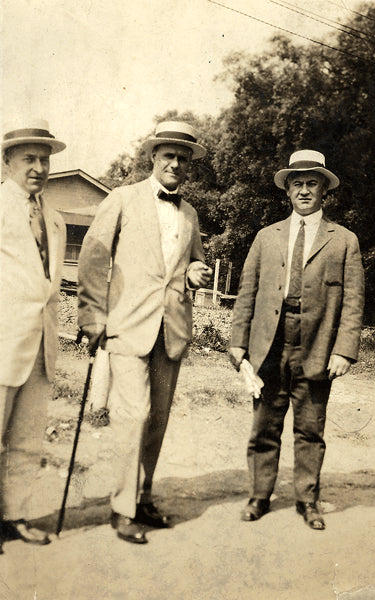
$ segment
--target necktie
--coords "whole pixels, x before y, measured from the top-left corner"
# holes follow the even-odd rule
[[[29,223],[36,242],[43,265],[46,278],[50,279],[49,268],[48,247],[47,234],[43,214],[34,194],[29,196]]]
[[[169,201],[175,204],[178,209],[181,201],[181,197],[180,194],[176,193],[167,193],[160,189],[157,194],[160,199],[167,201]]]
[[[302,287],[303,261],[304,254],[305,234],[305,223],[302,218],[300,221],[300,226],[293,250],[291,265],[290,278],[288,293],[286,300],[287,303],[293,306],[298,306],[300,302]]]

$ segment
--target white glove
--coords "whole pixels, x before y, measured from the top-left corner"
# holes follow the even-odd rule
[[[243,359],[240,366],[240,372],[244,379],[246,388],[249,393],[253,398],[258,399],[261,394],[261,389],[264,385],[262,379],[257,375],[256,375],[252,366],[248,360]]]

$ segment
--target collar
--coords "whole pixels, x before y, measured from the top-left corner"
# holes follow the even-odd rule
[[[19,199],[27,203],[31,194],[25,190],[17,183],[11,178],[7,178],[4,182],[4,184],[11,193]],[[42,204],[41,199],[41,192],[34,194],[39,206]]]
[[[172,192],[163,186],[156,178],[153,174],[150,177],[150,181],[154,197],[157,197],[159,191],[161,190],[165,192],[167,194],[174,194],[178,193],[179,187],[178,187]]]
[[[323,213],[322,209],[319,209],[319,210],[309,215],[305,216],[298,214],[297,212],[293,210],[291,217],[291,226],[299,226],[301,219],[303,219],[305,223],[306,226],[309,226],[318,224],[322,218],[323,214]]]

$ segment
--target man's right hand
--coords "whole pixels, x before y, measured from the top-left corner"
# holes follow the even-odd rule
[[[241,347],[230,347],[228,351],[229,357],[231,362],[236,369],[237,370],[241,369],[240,368],[241,363],[246,353],[245,349]]]
[[[87,337],[89,341],[88,346],[89,354],[92,355],[96,352],[100,336],[104,333],[105,329],[105,325],[101,324],[90,324],[82,326],[82,330],[83,334]]]

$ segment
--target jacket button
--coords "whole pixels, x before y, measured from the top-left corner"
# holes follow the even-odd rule
[[[280,286],[279,284],[278,289],[281,290],[282,288],[281,284]]]
[[[285,267],[285,263],[284,262],[280,265],[283,267]]]
[[[276,315],[280,314],[279,313],[278,309],[276,309],[275,312]]]

